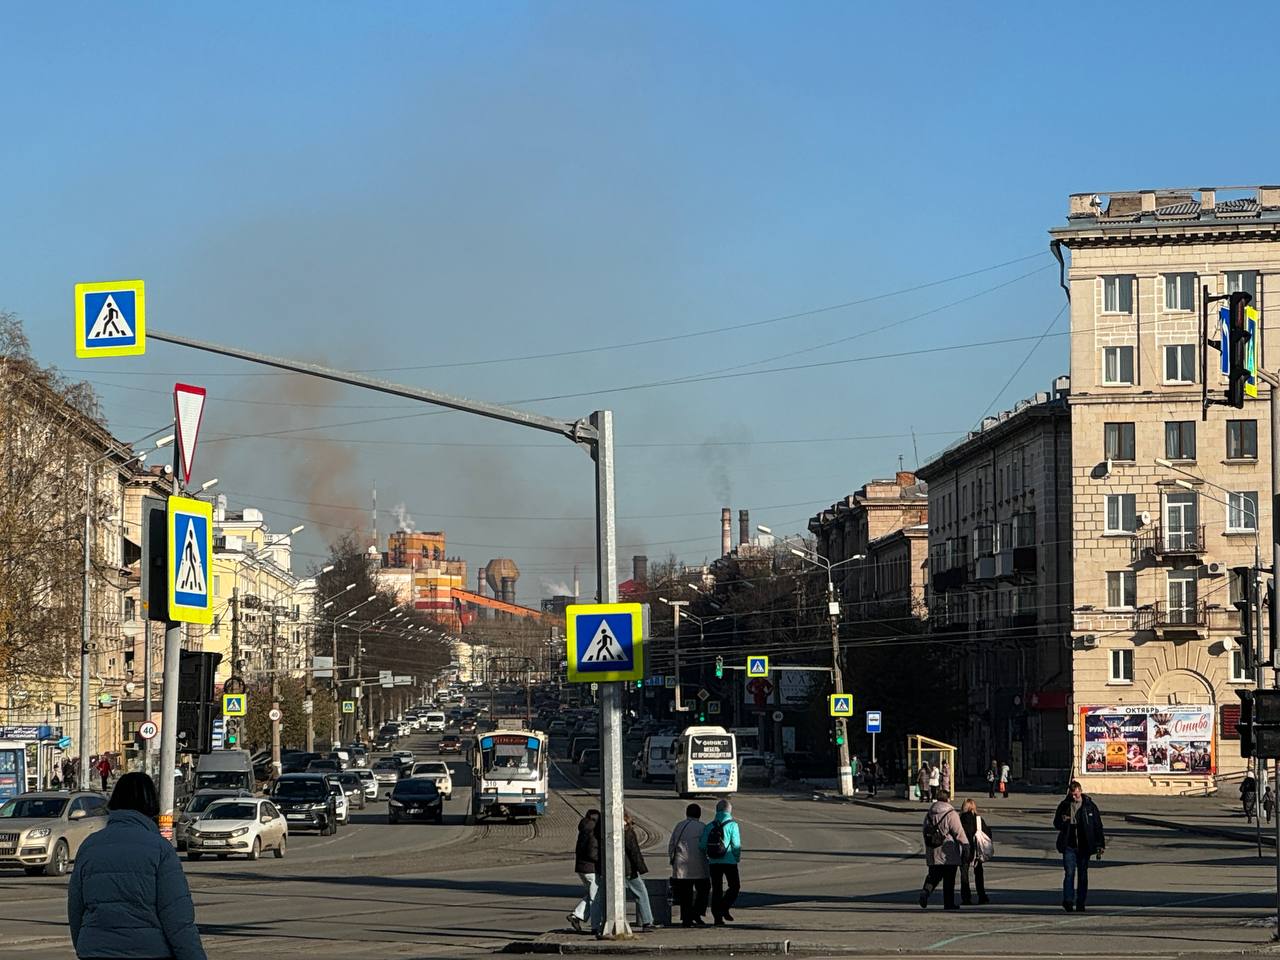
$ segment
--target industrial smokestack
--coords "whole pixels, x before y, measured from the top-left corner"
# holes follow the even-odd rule
[[[728,507],[723,507],[721,515],[721,523],[722,529],[721,534],[722,556],[726,556],[731,552],[732,546],[732,510]]]
[[[506,603],[514,604],[516,601],[516,577],[503,577],[501,580],[501,600]]]
[[[647,584],[647,556],[643,555],[635,555],[633,558],[633,580],[639,584]]]
[[[477,576],[476,593],[480,595],[484,594],[486,574],[486,567],[482,565],[477,568]]]
[[[743,508],[739,512],[739,548],[749,544],[751,537],[750,532],[749,511]]]

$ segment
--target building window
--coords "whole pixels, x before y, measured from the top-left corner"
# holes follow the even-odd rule
[[[1257,420],[1229,420],[1226,426],[1226,459],[1243,459],[1256,460],[1258,456],[1257,447]]]
[[[1177,570],[1168,572],[1166,622],[1170,624],[1193,624],[1197,622],[1197,573],[1193,570]]]
[[[1110,460],[1134,461],[1136,458],[1135,424],[1131,422],[1109,422],[1104,424],[1104,458]]]
[[[1112,649],[1110,653],[1110,671],[1109,682],[1115,684],[1127,684],[1133,682],[1133,649]]]
[[[1169,311],[1192,311],[1195,307],[1195,282],[1196,276],[1193,272],[1164,275],[1164,310]]]
[[[1171,460],[1194,460],[1196,456],[1196,421],[1176,421],[1165,423],[1165,458]]]
[[[1134,381],[1134,347],[1130,345],[1114,347],[1107,347],[1103,349],[1103,383],[1109,385],[1132,385]]]
[[[1103,312],[1108,313],[1115,313],[1128,314],[1132,313],[1132,292],[1133,276],[1111,276],[1103,277]]]
[[[220,576],[215,574],[212,578],[213,584],[213,594],[218,597],[221,593],[220,588]]]
[[[1241,491],[1227,494],[1227,532],[1255,532],[1257,528],[1258,495],[1257,491]]]
[[[1244,651],[1238,646],[1230,652],[1230,682],[1235,683],[1242,683],[1251,682],[1253,678],[1248,675],[1245,669],[1245,662]]]
[[[1229,271],[1225,273],[1226,293],[1248,292],[1255,302],[1256,307],[1257,293],[1257,271]]]
[[[1136,581],[1134,572],[1130,570],[1108,571],[1107,576],[1107,607],[1115,609],[1133,609],[1136,605]]]
[[[136,603],[135,598],[127,597],[124,600],[124,621],[132,621],[136,619]]]
[[[1105,499],[1105,532],[1111,534],[1136,532],[1136,494],[1108,494]]]
[[[1195,344],[1174,344],[1165,346],[1165,383],[1192,383],[1196,382],[1195,369]]]

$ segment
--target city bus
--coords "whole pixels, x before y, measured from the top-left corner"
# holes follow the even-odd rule
[[[737,792],[737,756],[735,735],[720,726],[692,726],[685,729],[673,746],[675,765],[675,790],[682,799],[700,795],[713,796]]]
[[[472,752],[472,814],[476,821],[502,815],[511,820],[520,817],[535,818],[546,814],[549,794],[549,737],[546,733],[524,730],[500,729],[477,736]]]
[[[26,744],[20,741],[0,740],[0,802],[27,792],[27,769]]]

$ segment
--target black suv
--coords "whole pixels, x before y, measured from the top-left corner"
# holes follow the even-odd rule
[[[321,835],[337,833],[338,824],[336,805],[325,776],[321,774],[301,773],[290,773],[278,778],[272,788],[271,798],[285,818],[290,831],[301,830],[317,830]]]

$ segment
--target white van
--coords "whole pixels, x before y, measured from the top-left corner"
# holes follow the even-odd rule
[[[427,732],[443,732],[446,727],[446,718],[443,712],[432,711],[426,714],[425,723],[425,728]]]
[[[672,736],[647,736],[642,749],[641,780],[647,783],[657,779],[667,779],[674,780],[676,771],[673,749],[677,738]]]

